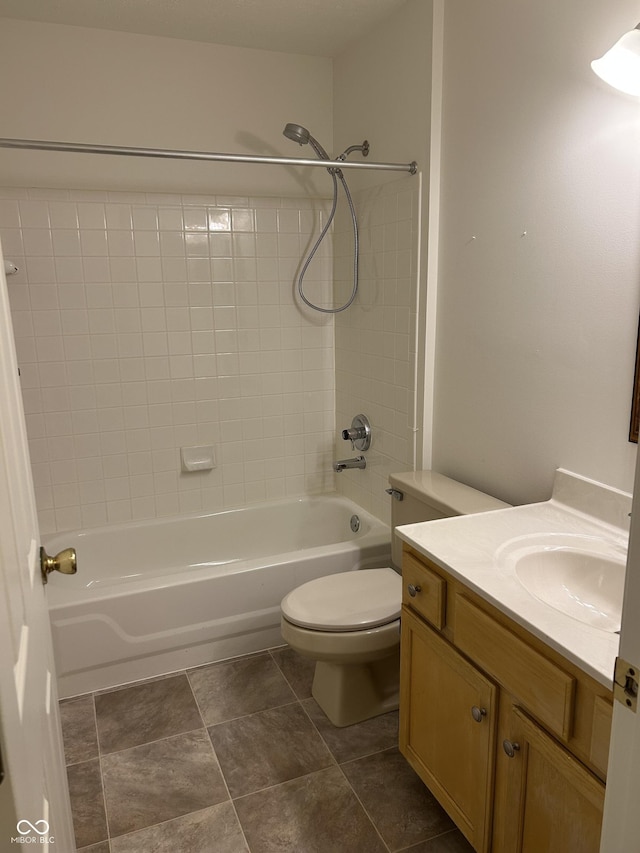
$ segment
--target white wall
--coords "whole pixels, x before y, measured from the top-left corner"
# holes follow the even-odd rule
[[[378,516],[390,521],[389,497],[384,493],[389,473],[413,469],[416,462],[416,445],[421,443],[420,395],[425,361],[424,300],[426,285],[424,258],[419,257],[421,210],[429,184],[432,2],[410,0],[393,15],[338,57],[334,64],[334,123],[336,152],[369,138],[372,159],[393,162],[418,162],[421,174],[411,177],[396,173],[369,172],[347,173],[349,184],[356,189],[355,197],[362,235],[360,289],[356,303],[347,311],[336,316],[336,413],[338,430],[349,425],[353,416],[361,411],[371,419],[373,440],[366,471],[343,472],[337,479],[339,489]],[[335,270],[336,293],[346,298],[351,290],[352,241],[350,220],[343,207],[336,247]],[[337,438],[336,453],[339,458],[352,455],[349,444]],[[418,336],[419,320],[424,324]]]
[[[384,162],[408,163],[416,160],[422,171],[428,171],[430,116],[431,19],[432,15],[432,0],[407,0],[406,4],[334,60],[334,134],[336,155],[351,144],[359,144],[367,137],[371,146],[369,159]],[[370,172],[358,171],[352,180],[355,187],[374,186],[399,177],[398,173]],[[358,158],[360,154],[354,153],[350,159]]]
[[[486,0],[479,4],[448,0],[445,5],[443,152],[441,243],[435,401],[434,468],[515,503],[548,498],[554,469],[561,466],[620,488],[631,490],[636,449],[627,442],[639,306],[640,196],[640,120],[637,101],[614,92],[593,74],[588,64],[638,21],[637,4],[624,0],[613,5],[604,0],[559,4],[554,0],[516,4],[509,0]]]
[[[308,125],[329,149],[332,143],[332,68],[330,59],[75,27],[2,19],[0,27],[0,115],[4,116],[2,136],[102,144],[284,156],[309,156],[308,151],[283,138],[282,129],[288,120]],[[305,195],[326,187],[326,175],[318,170],[269,166],[189,163],[170,161],[0,150],[0,185],[122,189],[250,195]]]

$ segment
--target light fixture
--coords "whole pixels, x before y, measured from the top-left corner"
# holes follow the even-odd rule
[[[600,58],[591,62],[592,69],[603,80],[615,88],[625,93],[636,96],[640,96],[640,23],[636,28],[626,33]]]

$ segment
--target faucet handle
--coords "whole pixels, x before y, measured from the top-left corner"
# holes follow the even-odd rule
[[[368,450],[371,444],[371,429],[370,424],[366,416],[361,414],[354,417],[350,428],[343,429],[341,433],[343,440],[351,440],[352,450],[364,451]]]
[[[355,428],[351,428],[345,429],[341,433],[343,440],[350,440],[352,450],[356,450],[356,441],[366,439],[366,435],[363,428]]]

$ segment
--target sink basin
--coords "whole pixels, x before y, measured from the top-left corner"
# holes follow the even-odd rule
[[[513,570],[518,581],[532,595],[549,606],[579,621],[608,632],[614,633],[620,630],[626,559],[625,551],[604,539],[570,535],[550,534],[537,537],[526,537],[506,543],[499,551],[499,560]]]

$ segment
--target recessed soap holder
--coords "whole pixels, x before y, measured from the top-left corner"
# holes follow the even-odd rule
[[[212,446],[193,446],[191,447],[182,447],[180,452],[181,458],[181,471],[185,473],[211,470],[216,467],[215,463],[214,450]]]
[[[358,414],[353,419],[350,428],[342,430],[342,438],[345,440],[350,440],[352,445],[352,450],[364,451],[369,450],[371,443],[371,427],[368,418],[362,414]]]

